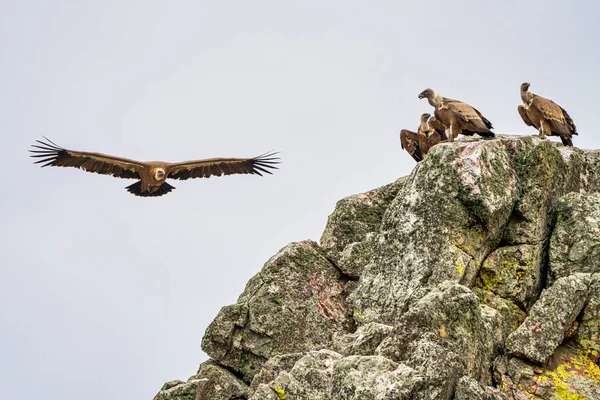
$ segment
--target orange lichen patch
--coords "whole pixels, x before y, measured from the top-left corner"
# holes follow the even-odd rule
[[[444,326],[442,326],[439,331],[439,333],[440,337],[445,338],[448,336],[446,329]]]

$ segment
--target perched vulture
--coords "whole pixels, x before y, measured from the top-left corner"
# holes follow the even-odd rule
[[[552,136],[560,136],[562,143],[566,146],[573,146],[572,139],[572,135],[578,135],[574,122],[565,110],[551,100],[545,98],[534,94],[528,91],[531,83],[522,83],[520,89],[521,99],[525,105],[518,105],[518,111],[525,124],[535,127],[539,132],[539,137]]]
[[[427,89],[418,95],[419,99],[427,98],[430,105],[435,108],[434,116],[444,126],[450,141],[452,141],[460,134],[471,136],[476,133],[484,137],[495,137],[494,133],[489,130],[493,128],[491,122],[484,117],[480,112],[471,106],[460,101],[446,98],[435,94],[432,89]]]
[[[421,161],[428,152],[433,146],[441,141],[448,140],[443,130],[443,125],[440,133],[439,129],[439,121],[438,121],[427,113],[421,114],[420,124],[417,133],[407,130],[402,130],[400,133],[401,147],[407,151],[417,162]],[[438,129],[434,128],[435,125]]]
[[[214,176],[237,174],[254,174],[262,176],[261,172],[271,174],[270,169],[277,169],[279,157],[273,157],[278,153],[268,153],[252,158],[216,158],[173,163],[159,161],[143,162],[97,153],[75,151],[64,149],[44,137],[47,142],[36,140],[37,144],[33,144],[32,157],[40,158],[35,164],[42,163],[42,167],[49,166],[72,167],[79,168],[91,172],[113,176],[113,177],[139,180],[125,189],[136,196],[147,197],[161,196],[170,192],[175,188],[166,182],[166,178],[184,180],[192,178],[207,178]]]

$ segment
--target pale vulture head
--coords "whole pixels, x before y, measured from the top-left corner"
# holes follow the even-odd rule
[[[525,91],[524,92],[528,90],[530,86],[530,83],[526,82],[521,84],[521,91]]]
[[[427,89],[426,89],[418,95],[419,99],[427,98],[428,99],[433,99],[435,96],[435,94],[433,90],[429,88]]]
[[[162,180],[165,176],[165,172],[164,169],[160,168],[156,168],[154,174],[154,178],[158,181]]]

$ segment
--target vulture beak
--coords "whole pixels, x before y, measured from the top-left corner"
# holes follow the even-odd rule
[[[425,97],[423,93],[420,93],[418,96],[419,99],[423,99]]]

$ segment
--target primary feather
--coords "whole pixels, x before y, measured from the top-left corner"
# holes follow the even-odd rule
[[[169,193],[175,188],[164,181],[169,178],[183,180],[194,178],[206,178],[214,176],[237,174],[252,174],[261,176],[265,173],[272,174],[272,170],[276,169],[280,158],[276,156],[278,152],[269,152],[253,158],[215,158],[173,163],[159,161],[143,162],[99,153],[75,151],[63,148],[50,140],[44,137],[45,141],[36,140],[36,144],[33,144],[32,157],[40,159],[35,162],[43,167],[49,166],[68,167],[78,168],[87,171],[127,179],[138,179],[139,181],[125,188],[136,196],[149,197],[154,197]]]

